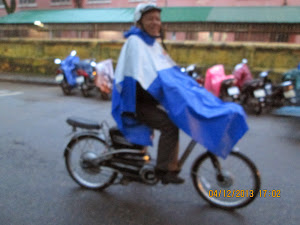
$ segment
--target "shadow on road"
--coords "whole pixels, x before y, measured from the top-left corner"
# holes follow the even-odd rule
[[[204,225],[207,224],[230,224],[234,225],[246,224],[244,216],[237,211],[219,209],[208,205],[203,201],[199,200],[199,203],[183,201],[174,194],[174,201],[165,200],[161,199],[159,202],[148,198],[147,196],[141,197],[147,193],[140,193],[120,194],[120,189],[113,191],[109,190],[101,192],[87,190],[80,188],[74,188],[71,192],[75,195],[84,195],[84,198],[81,197],[81,207],[90,213],[95,214],[99,213],[99,220],[104,224],[129,224],[133,225],[137,224],[150,225],[162,225],[191,224],[189,225],[198,224]],[[103,219],[103,206],[106,212],[106,217]],[[77,207],[75,204],[71,207]],[[138,202],[137,199],[141,199]],[[134,192],[133,188],[131,191]]]

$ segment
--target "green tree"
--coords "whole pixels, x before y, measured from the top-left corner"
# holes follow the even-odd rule
[[[10,0],[10,6],[8,5],[7,0],[2,0],[3,3],[7,13],[8,14],[14,13],[16,9],[16,0]]]

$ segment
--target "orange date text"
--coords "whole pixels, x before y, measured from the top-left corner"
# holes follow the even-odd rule
[[[233,190],[209,190],[208,193],[209,197],[214,198],[246,198],[250,197],[251,198],[256,196],[259,197],[268,198],[266,197],[276,198],[280,198],[281,196],[281,191],[279,190],[267,190],[265,189],[256,191],[254,190],[235,189]]]

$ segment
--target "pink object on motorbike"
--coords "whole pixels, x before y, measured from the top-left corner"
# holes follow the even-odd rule
[[[224,66],[220,64],[219,64],[209,68],[206,72],[205,81],[204,87],[209,91],[215,95],[215,96],[219,97],[220,93],[221,84],[223,80],[231,79],[235,77],[232,75],[226,75],[225,73]]]
[[[112,59],[108,59],[97,63],[96,67],[97,75],[95,81],[96,86],[98,87],[101,94],[102,98],[107,99],[109,99],[109,95],[110,96],[112,91],[112,87],[114,76],[114,72],[113,68]]]
[[[246,63],[242,63],[238,65],[237,65],[234,71],[233,70],[233,74],[237,82],[236,85],[241,89],[244,84],[248,81],[254,80],[253,79],[253,78],[249,68]]]

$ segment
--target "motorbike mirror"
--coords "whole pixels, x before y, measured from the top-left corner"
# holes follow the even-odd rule
[[[96,62],[93,61],[89,64],[93,67],[97,66],[96,65]]]
[[[55,65],[56,64],[61,64],[61,59],[57,58],[54,60]]]
[[[261,77],[265,77],[268,76],[268,72],[266,71],[262,71],[264,72],[261,72],[259,76]]]
[[[72,50],[70,54],[72,56],[74,56],[78,53],[74,50]]]
[[[199,75],[195,72],[193,72],[192,75],[193,78],[195,78]]]
[[[196,65],[194,64],[190,65],[186,68],[186,71],[191,71],[195,70]]]
[[[242,58],[242,63],[245,64],[249,63],[248,62],[248,61],[245,57],[243,60]]]

